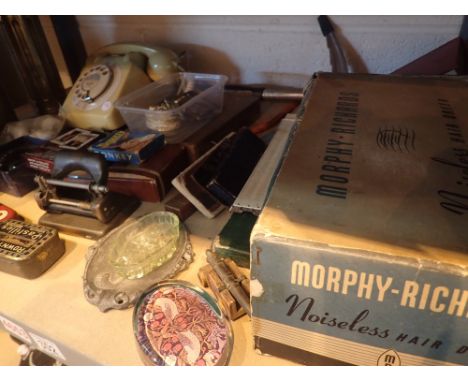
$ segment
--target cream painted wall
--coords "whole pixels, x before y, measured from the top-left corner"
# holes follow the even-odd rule
[[[189,54],[189,71],[228,74],[232,83],[245,83],[266,82],[296,86],[302,86],[312,72],[330,69],[328,52],[325,39],[321,33],[315,16],[79,16],[78,20],[87,51],[91,52],[103,45],[123,41],[138,41],[168,46],[178,51],[186,50]],[[331,18],[339,28],[339,36],[345,39],[345,45],[355,68],[358,72],[388,73],[453,38],[457,36],[462,22],[462,16],[335,16]]]

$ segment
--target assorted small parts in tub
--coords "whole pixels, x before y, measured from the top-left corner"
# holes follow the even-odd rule
[[[227,80],[226,76],[220,75],[184,72],[166,76],[119,99],[115,105],[120,112],[130,131],[153,132],[157,131],[164,134],[168,143],[180,143],[223,111],[224,91],[224,85]]]
[[[167,111],[178,107],[187,102],[199,93],[192,90],[185,91],[180,86],[176,94],[170,97],[164,98],[163,101],[156,105],[151,105],[148,110],[155,111]]]
[[[84,293],[87,300],[102,311],[113,309],[124,309],[134,305],[142,292],[154,284],[173,277],[191,263],[193,259],[193,252],[187,231],[176,215],[172,213],[159,211],[145,215],[136,220],[117,228],[95,243],[88,251],[87,262],[84,273]]]
[[[227,365],[232,351],[233,341],[232,329],[229,322],[211,296],[193,284],[180,281],[167,281],[158,284],[146,291],[140,298],[135,308],[133,318],[134,333],[136,338],[141,356],[145,364],[160,366],[206,366]]]

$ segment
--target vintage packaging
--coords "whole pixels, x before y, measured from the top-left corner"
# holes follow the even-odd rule
[[[160,149],[164,144],[164,136],[160,133],[156,132],[152,134],[119,130],[109,134],[105,137],[89,147],[90,151],[103,155],[106,160],[114,162],[124,162],[137,165],[143,162]]]
[[[15,220],[9,220],[4,222],[0,222],[0,271],[29,279],[37,278],[54,264],[65,252],[65,246],[63,241],[58,236],[57,230],[39,225],[29,224]]]
[[[1,203],[0,204],[0,222],[3,222],[9,220],[24,220],[23,216],[18,215],[16,211],[9,207]]]
[[[30,150],[23,153],[23,157],[25,161],[27,168],[31,169],[35,172],[49,174],[53,171],[54,161],[55,156],[60,149],[54,145],[45,145],[39,148]]]
[[[440,77],[426,78],[368,75],[324,74],[317,75],[304,102],[305,111],[269,199],[254,228],[251,237],[251,285],[252,323],[256,346],[260,351],[308,364],[325,363],[368,365],[468,365],[468,107],[468,88],[466,80]]]

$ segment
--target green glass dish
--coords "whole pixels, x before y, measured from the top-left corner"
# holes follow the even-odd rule
[[[136,221],[124,227],[117,233],[117,237],[113,241],[113,248],[108,253],[108,258],[110,263],[114,268],[118,274],[128,279],[136,279],[141,278],[164,264],[171,259],[176,251],[180,232],[180,222],[178,218],[175,214],[168,212],[155,212],[144,216]]]

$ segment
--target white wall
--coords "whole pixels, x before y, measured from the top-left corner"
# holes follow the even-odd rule
[[[178,51],[185,50],[190,54],[190,71],[196,71],[228,74],[231,82],[253,83],[266,82],[296,86],[301,86],[314,71],[330,70],[328,51],[325,39],[321,33],[315,16],[79,16],[78,20],[88,54],[105,44],[123,41],[139,41],[169,46]],[[388,73],[457,36],[462,22],[462,16],[333,16],[332,19],[339,29],[339,36],[349,41],[345,45],[358,72]]]

